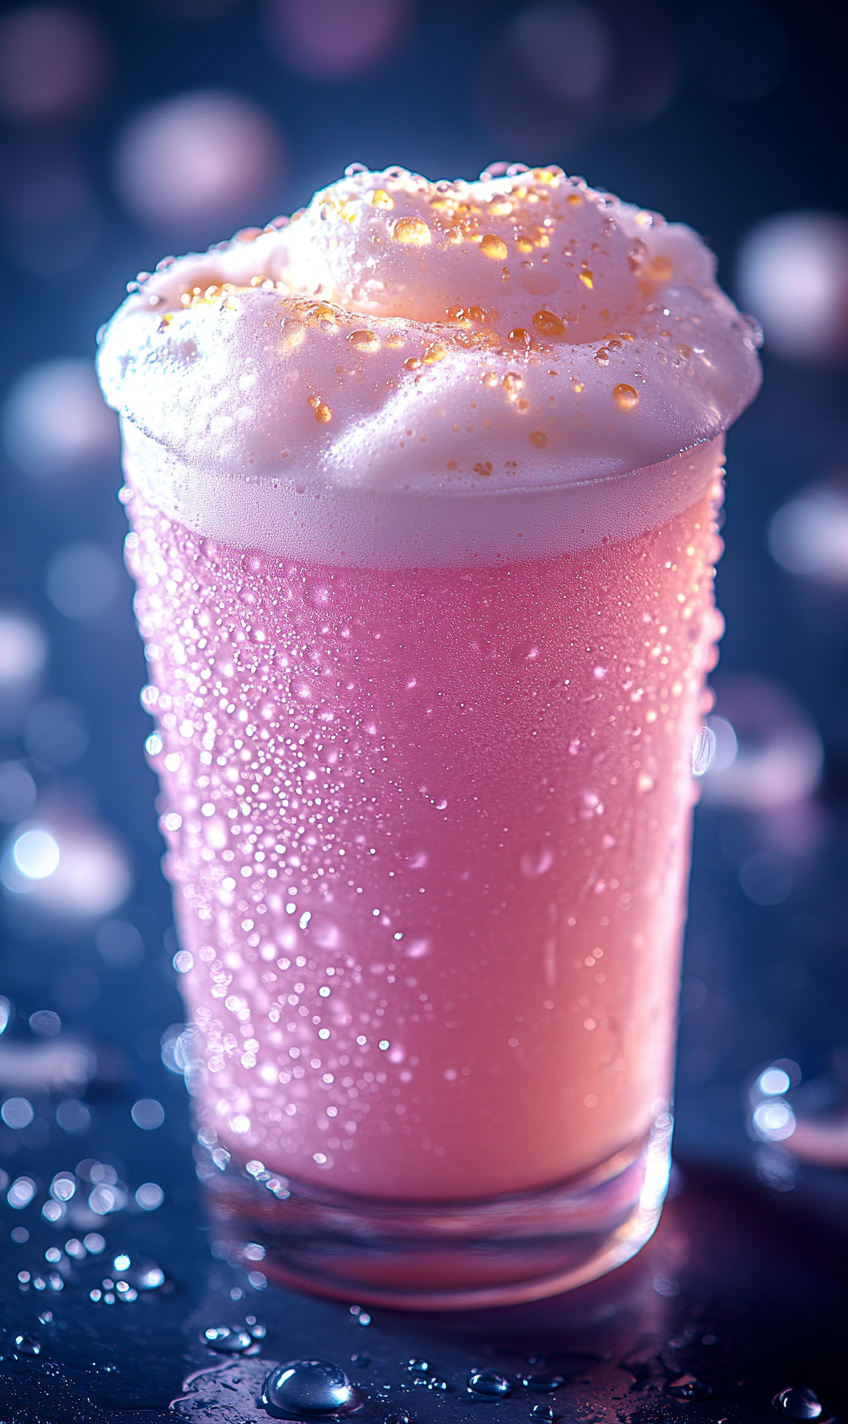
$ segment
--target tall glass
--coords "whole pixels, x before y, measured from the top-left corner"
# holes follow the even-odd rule
[[[198,1162],[223,1230],[276,1278],[344,1299],[415,1307],[488,1304],[534,1298],[587,1281],[633,1255],[655,1228],[667,1179],[672,1065],[692,805],[692,752],[721,621],[712,601],[723,440],[617,478],[510,495],[316,499],[302,489],[255,485],[263,515],[243,542],[221,538],[211,500],[185,515],[185,490],[240,475],[179,468],[155,440],[125,425],[127,554],[152,681],[144,696],[160,727],[147,746],[159,778],[181,949],[176,960],[192,1025],[187,1047],[198,1128]],[[343,532],[358,523],[353,560]],[[496,510],[498,537],[483,539]]]

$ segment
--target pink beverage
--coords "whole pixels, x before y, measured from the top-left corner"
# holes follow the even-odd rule
[[[404,173],[353,171],[296,219],[171,266],[130,299],[108,331],[99,357],[105,390],[124,416],[128,563],[138,583],[137,613],[154,679],[144,698],[159,724],[147,747],[162,781],[168,876],[173,880],[201,1161],[220,1218],[265,1249],[265,1270],[324,1293],[411,1306],[485,1303],[538,1296],[587,1280],[632,1255],[654,1230],[667,1174],[671,1079],[696,745],[720,620],[712,602],[725,427],[755,394],[759,378],[752,331],[715,285],[710,257],[695,236],[545,169],[438,186]]]

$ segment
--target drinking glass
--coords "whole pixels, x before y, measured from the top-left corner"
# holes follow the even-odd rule
[[[668,1177],[673,1049],[693,801],[693,761],[720,621],[712,599],[724,438],[643,469],[551,489],[427,496],[397,490],[373,497],[247,480],[242,471],[182,465],[155,437],[124,420],[128,559],[151,679],[142,699],[158,723],[146,749],[161,782],[160,810],[181,949],[174,958],[191,1023],[179,1043],[195,1105],[198,1163],[222,1237],[251,1269],[332,1297],[413,1308],[493,1304],[535,1298],[591,1280],[634,1254],[655,1229]],[[228,490],[237,482],[253,512],[241,535]]]

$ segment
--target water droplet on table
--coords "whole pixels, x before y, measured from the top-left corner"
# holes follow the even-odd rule
[[[428,1361],[421,1358],[411,1358],[407,1364],[407,1368],[412,1372],[422,1374],[429,1372],[431,1367]]]
[[[670,1381],[666,1386],[666,1393],[671,1397],[681,1401],[700,1402],[708,1398],[712,1392],[711,1388],[691,1374],[685,1373]]]
[[[24,1333],[14,1335],[14,1348],[17,1354],[33,1357],[40,1356],[42,1349],[42,1344],[37,1338]],[[816,1417],[814,1416],[802,1416],[805,1417]]]
[[[359,1396],[346,1375],[337,1364],[323,1360],[306,1359],[294,1361],[275,1367],[268,1376],[262,1390],[261,1403],[269,1411],[285,1418],[307,1418],[347,1413],[359,1406]]]
[[[555,1417],[553,1408],[548,1404],[537,1403],[530,1409],[530,1417],[534,1424],[553,1424]]]
[[[534,1371],[523,1374],[520,1378],[522,1386],[534,1392],[545,1393],[555,1392],[567,1382],[564,1376],[552,1371]]]
[[[471,1371],[468,1382],[468,1389],[470,1393],[497,1399],[508,1397],[512,1391],[509,1380],[503,1375],[495,1371]]]
[[[252,1337],[248,1330],[237,1326],[214,1326],[206,1329],[201,1337],[207,1347],[217,1352],[227,1354],[239,1354],[249,1349],[254,1342]]]
[[[823,1413],[823,1407],[814,1391],[805,1387],[788,1387],[779,1392],[772,1400],[773,1407],[780,1413],[792,1419],[819,1419]]]

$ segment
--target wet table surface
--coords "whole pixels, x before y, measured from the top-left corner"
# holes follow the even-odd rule
[[[170,1109],[163,1127],[141,1134],[122,1104],[104,1099],[97,1113],[97,1131],[85,1133],[85,1158],[78,1162],[69,1134],[52,1129],[40,1146],[16,1152],[3,1194],[0,1258],[0,1420],[8,1424],[188,1420],[241,1424],[270,1418],[259,1397],[273,1364],[307,1358],[332,1361],[351,1377],[363,1424],[387,1421],[570,1421],[725,1421],[729,1424],[776,1420],[772,1397],[789,1386],[815,1389],[824,1406],[820,1419],[848,1410],[846,1199],[844,1177],[820,1175],[782,1196],[739,1177],[684,1162],[677,1168],[659,1232],[638,1258],[605,1279],[561,1297],[519,1307],[438,1315],[403,1314],[314,1299],[277,1288],[265,1279],[259,1258],[250,1274],[226,1261],[206,1217],[192,1158],[186,1104]],[[61,1170],[76,1174],[77,1188],[54,1224],[43,1216],[51,1180]],[[485,1387],[505,1390],[503,1397],[467,1390],[474,1370],[505,1377]],[[219,1326],[232,1328],[215,1343],[246,1347],[236,1355],[209,1348],[204,1335]],[[146,1180],[161,1186],[165,1198],[154,1211],[141,1208],[158,1194],[139,1190]],[[27,1179],[35,1189],[31,1202],[17,1209],[7,1202],[28,1192]]]

